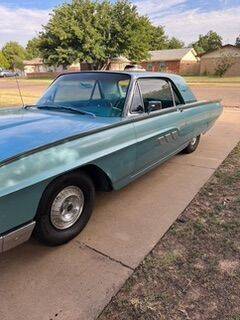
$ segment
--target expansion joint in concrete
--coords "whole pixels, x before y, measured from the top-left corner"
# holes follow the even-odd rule
[[[85,247],[99,254],[112,261],[121,265],[126,268],[130,269],[130,270],[134,271],[135,269],[131,267],[128,265],[127,265],[121,261],[113,258],[106,254],[90,246],[85,243],[81,242],[78,242],[80,245]]]

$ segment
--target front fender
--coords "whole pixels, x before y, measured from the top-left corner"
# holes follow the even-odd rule
[[[96,165],[104,171],[109,177],[114,187],[120,180],[125,179],[133,172],[135,164],[135,137],[134,128],[132,122],[119,126],[90,135],[85,136],[78,139],[66,142],[28,155],[10,163],[5,165],[0,168],[0,234],[9,230],[34,218],[42,194],[46,187],[52,180],[58,176],[81,167],[88,164],[92,164]]]

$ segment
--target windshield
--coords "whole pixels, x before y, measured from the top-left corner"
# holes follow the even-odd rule
[[[130,76],[122,74],[106,73],[97,73],[84,73],[68,74],[60,76],[49,88],[38,102],[36,107],[41,108],[49,106],[59,108],[63,107],[66,112],[67,107],[80,111],[93,114],[97,116],[108,117],[118,117],[122,115],[123,110],[130,80]]]

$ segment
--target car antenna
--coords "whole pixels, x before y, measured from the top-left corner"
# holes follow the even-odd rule
[[[19,82],[16,75],[15,76],[15,77],[18,89],[22,104],[23,109],[25,106],[22,94],[20,87]]]

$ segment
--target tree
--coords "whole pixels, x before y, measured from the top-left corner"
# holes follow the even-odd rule
[[[159,27],[152,26],[150,34],[151,39],[150,40],[150,50],[159,50],[166,49],[168,46],[168,39],[162,26],[157,26]]]
[[[108,20],[110,17],[109,30],[107,33],[106,37],[103,42],[103,47],[107,48],[106,57],[108,60],[115,56],[122,55],[127,57],[132,61],[138,62],[146,58],[150,49],[151,34],[153,26],[148,18],[144,16],[140,16],[137,11],[136,7],[127,1],[123,0],[119,0],[113,4],[106,2],[110,8],[107,17]],[[105,29],[105,25],[100,23],[101,29]]]
[[[10,67],[9,63],[2,51],[0,51],[0,68],[7,69]]]
[[[240,48],[240,34],[236,39],[236,44],[235,42],[236,47]]]
[[[40,53],[39,47],[40,41],[39,37],[34,37],[34,38],[28,41],[26,48],[26,55],[28,59],[32,59],[35,58],[40,57],[41,54]]]
[[[10,66],[10,69],[18,69],[22,70],[23,68],[23,60],[25,59],[26,55],[25,49],[19,44],[16,42],[9,42],[5,44],[5,45],[2,49],[2,51],[4,55],[8,61]]]
[[[146,58],[153,42],[153,34],[157,29],[162,32],[161,28],[155,29],[147,17],[139,15],[135,6],[131,4],[126,0],[122,0],[112,3],[106,0],[100,2],[88,0],[74,0],[70,3],[66,3],[54,10],[48,23],[40,34],[40,39],[39,46],[41,54],[45,62],[50,65],[62,65],[65,67],[76,61],[91,63],[94,69],[98,69],[105,68],[109,62],[111,58],[121,55],[125,56],[131,60],[137,62]],[[159,38],[162,37],[160,33]]]
[[[193,44],[193,46],[197,53],[204,53],[220,48],[222,45],[222,37],[215,32],[211,31],[210,31],[205,35],[199,35],[199,37],[198,41]]]
[[[167,47],[168,45],[168,49],[179,49],[184,47],[185,46],[184,42],[183,42],[180,40],[174,37],[172,37],[168,42]]]

